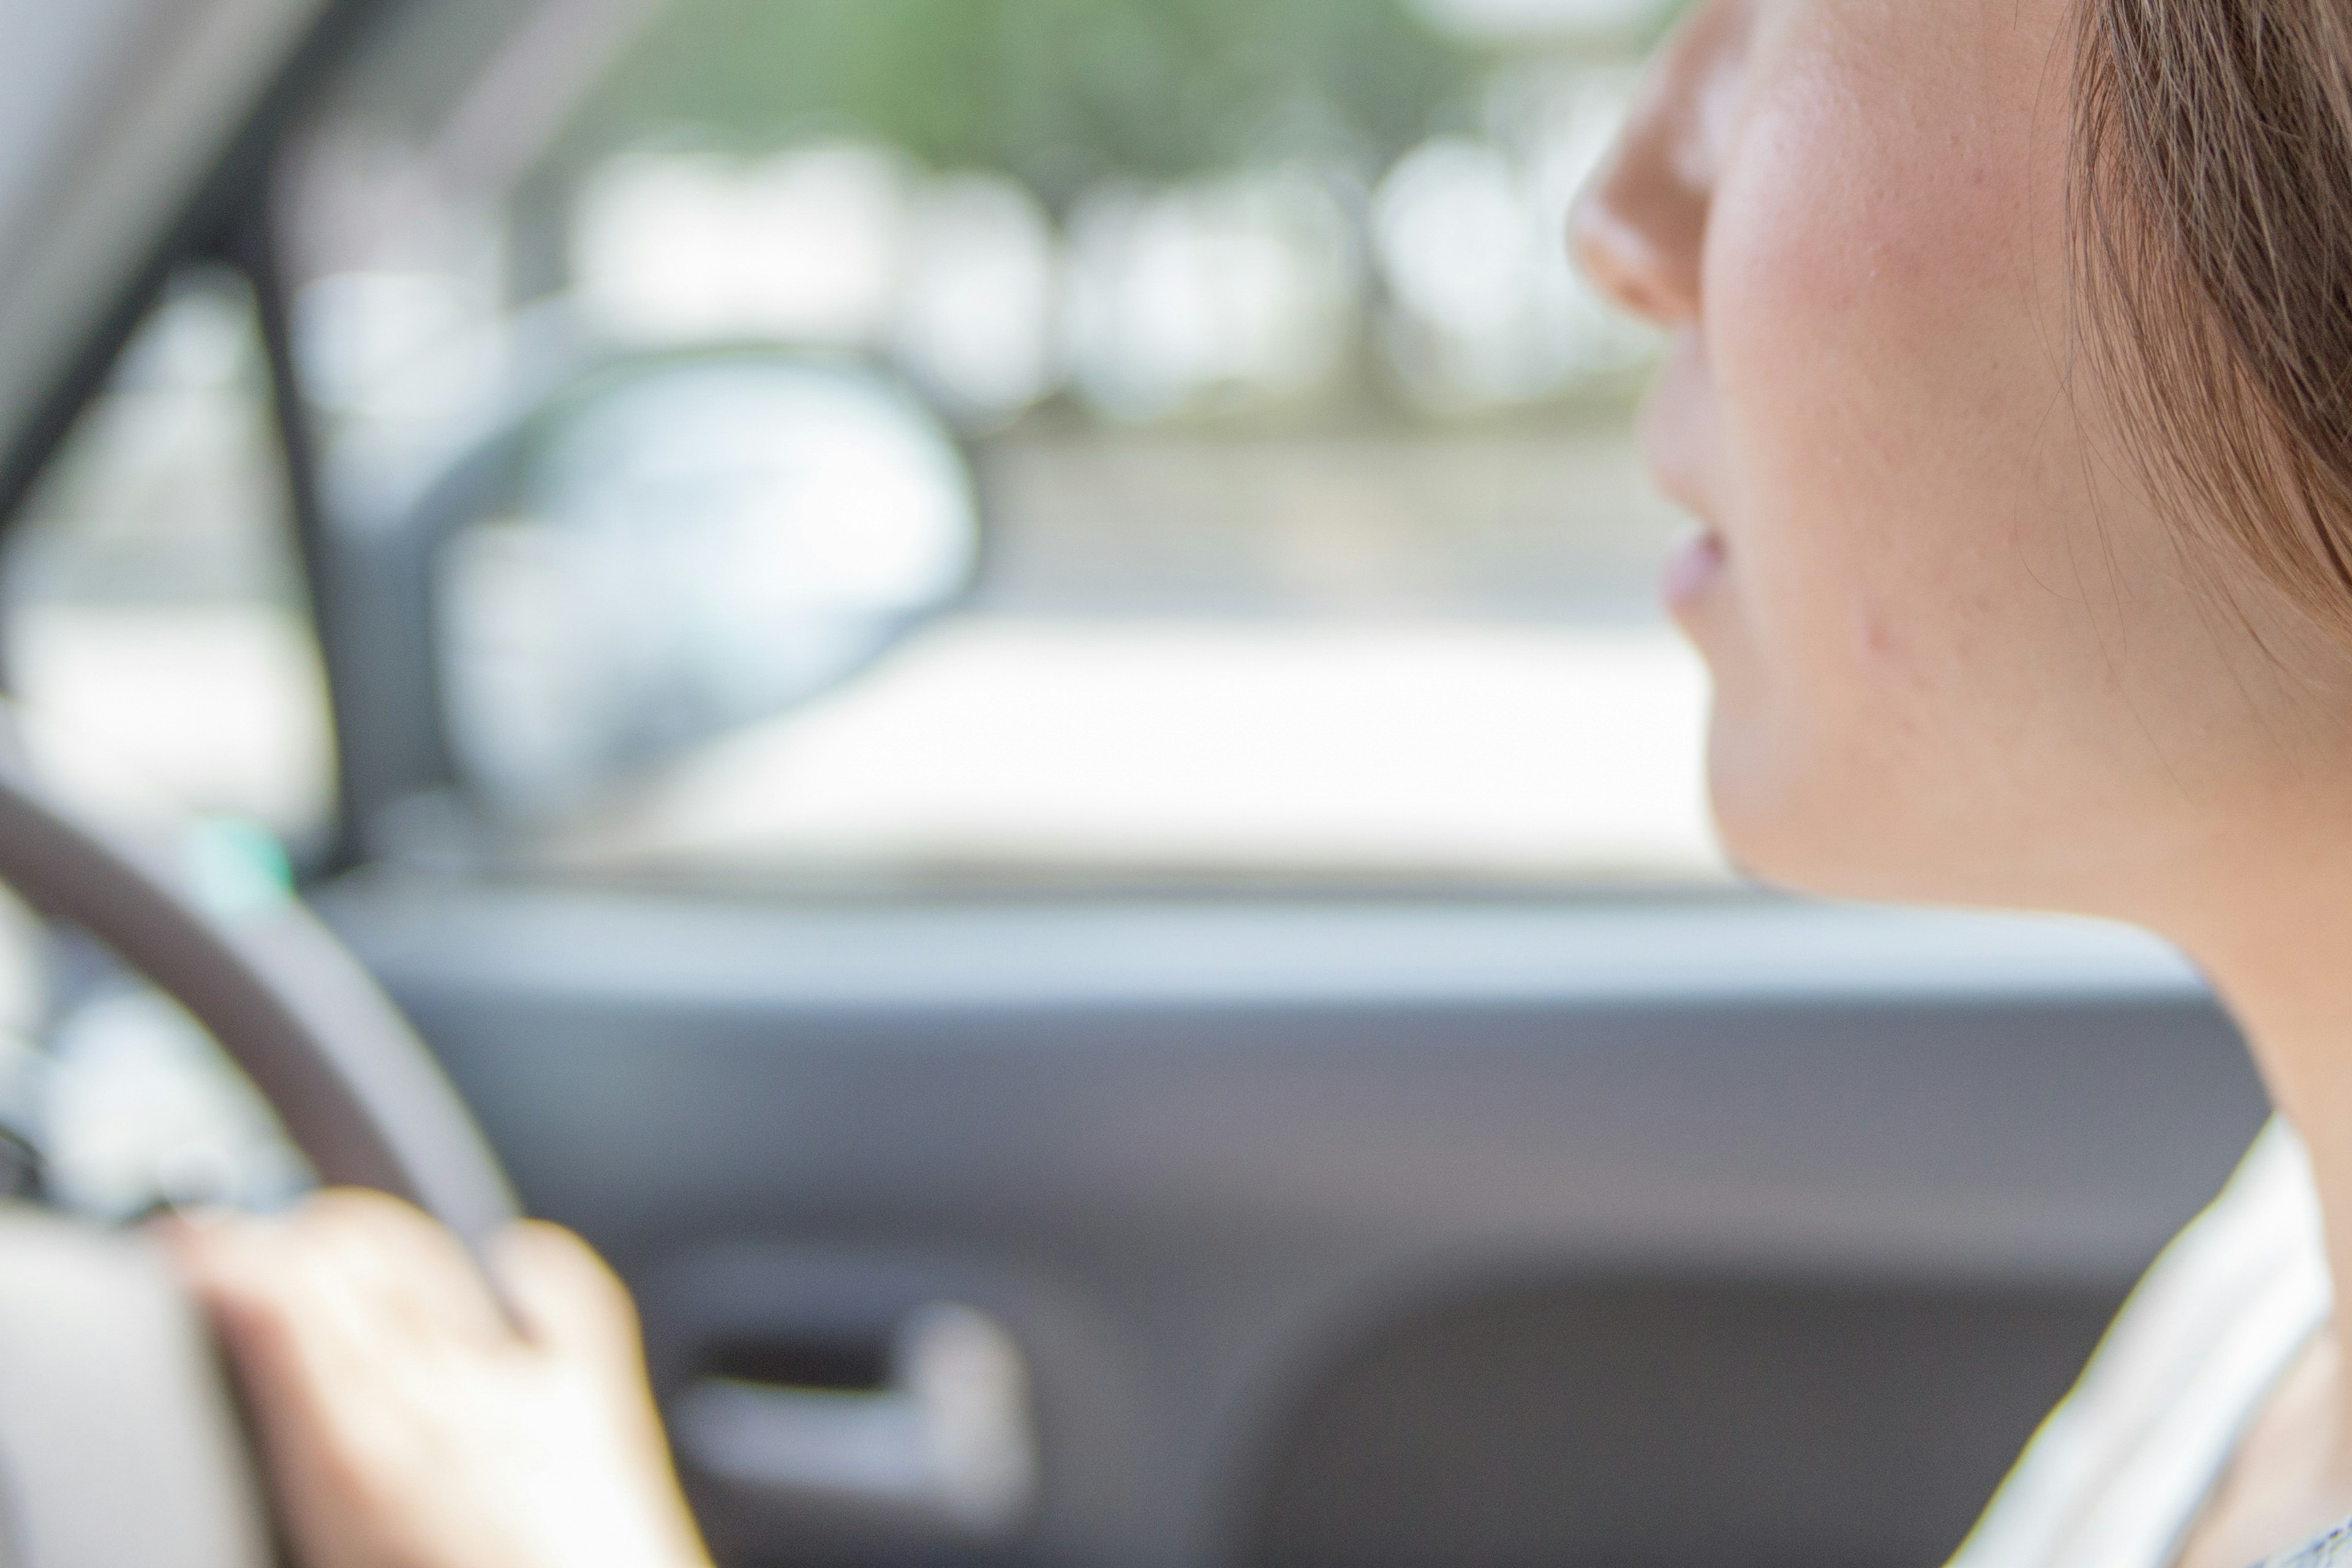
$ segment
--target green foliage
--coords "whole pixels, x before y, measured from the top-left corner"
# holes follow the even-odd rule
[[[757,152],[821,127],[878,136],[936,166],[994,168],[1021,178],[1055,203],[1105,177],[1172,178],[1271,154],[1311,150],[1381,164],[1472,100],[1486,63],[1475,50],[1430,30],[1395,0],[679,0],[599,93],[577,128],[583,141],[606,146],[667,131],[725,148]]]

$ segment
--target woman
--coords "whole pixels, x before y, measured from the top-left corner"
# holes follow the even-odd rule
[[[2352,1261],[2352,978],[2335,917],[2352,892],[2352,16],[2341,0],[1704,0],[1677,34],[1629,131],[1574,219],[1575,248],[1591,277],[1673,342],[1644,426],[1657,480],[1705,522],[1668,571],[1667,596],[1717,678],[1710,781],[1724,839],[1761,877],[1832,895],[2074,911],[2143,924],[2190,952],[2236,1014],[2310,1165],[2278,1134],[2133,1307],[2066,1412],[2037,1439],[1968,1555],[1984,1563],[2055,1561],[2231,1568],[2297,1548],[2323,1561],[2352,1504],[2352,1403],[2319,1281],[2295,1285],[2296,1196],[2315,1182],[2336,1271]],[[690,1562],[699,1551],[669,1479],[618,1289],[569,1238],[525,1231],[506,1257],[537,1341],[504,1335],[444,1237],[385,1203],[335,1197],[276,1227],[228,1222],[187,1233],[183,1252],[257,1396],[310,1565]]]

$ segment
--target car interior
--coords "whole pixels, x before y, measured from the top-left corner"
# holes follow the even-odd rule
[[[2147,938],[2088,923],[1816,904],[1743,883],[1705,825],[1702,681],[1646,586],[1670,515],[1641,489],[1627,426],[1654,343],[1601,310],[1558,256],[1559,213],[1605,143],[1674,0],[0,0],[0,1565],[247,1568],[280,1555],[246,1423],[210,1341],[137,1223],[173,1205],[279,1205],[320,1182],[394,1192],[477,1239],[520,1212],[577,1228],[630,1284],[681,1475],[720,1563],[1903,1568],[1943,1563],[2158,1247],[2213,1194],[2266,1115],[2233,1032],[2187,964]]]

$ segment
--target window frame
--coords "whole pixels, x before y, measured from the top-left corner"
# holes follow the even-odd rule
[[[20,526],[37,487],[175,276],[190,267],[215,266],[238,275],[252,292],[264,354],[278,462],[287,492],[299,569],[305,583],[309,629],[320,652],[329,694],[332,751],[330,823],[322,844],[296,868],[305,883],[350,870],[361,861],[349,734],[354,730],[344,658],[338,658],[336,588],[328,567],[323,504],[310,430],[295,376],[284,272],[278,254],[275,167],[285,135],[299,121],[313,88],[356,43],[370,18],[389,7],[392,0],[330,0],[308,35],[245,115],[226,150],[97,316],[98,324],[66,362],[31,418],[0,444],[0,545]],[[9,688],[13,676],[0,658],[0,690]]]

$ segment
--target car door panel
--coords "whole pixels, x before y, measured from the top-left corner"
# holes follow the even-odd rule
[[[836,1521],[703,1481],[714,1538],[738,1562],[966,1557],[1101,1563],[1933,1562],[1948,1551],[2147,1259],[2217,1186],[2260,1122],[2263,1102],[2232,1033],[2182,964],[2147,942],[2095,928],[1730,901],[1608,910],[1521,903],[1016,903],[814,909],[380,881],[344,888],[332,910],[446,1058],[537,1211],[582,1227],[638,1285],[664,1395],[755,1363],[821,1389],[840,1367],[878,1382],[897,1328],[929,1302],[961,1302],[1003,1323],[1025,1358],[1040,1450],[1036,1511],[992,1545],[906,1519]]]

